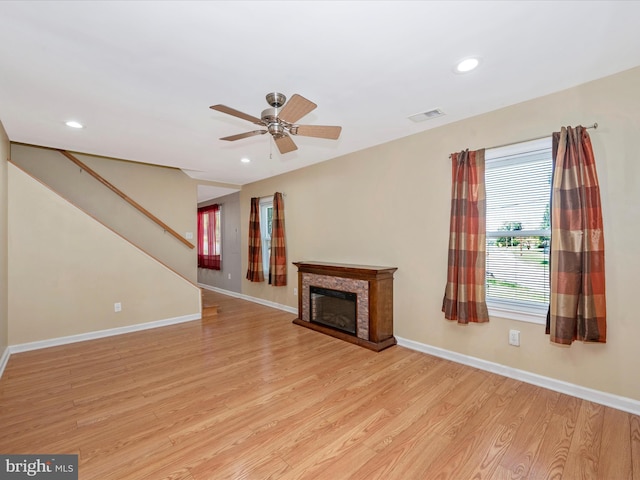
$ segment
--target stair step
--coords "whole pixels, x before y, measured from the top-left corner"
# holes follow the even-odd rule
[[[218,312],[218,305],[213,305],[207,306],[203,305],[202,318],[217,316]]]

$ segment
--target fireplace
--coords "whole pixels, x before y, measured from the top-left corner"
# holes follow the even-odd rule
[[[310,321],[314,323],[322,325],[342,331],[352,335],[356,335],[356,315],[357,297],[356,293],[325,288],[314,286],[310,286]]]
[[[298,318],[294,320],[295,324],[377,351],[382,350],[396,344],[393,334],[393,274],[397,269],[393,267],[383,267],[313,262],[293,262],[298,268]]]

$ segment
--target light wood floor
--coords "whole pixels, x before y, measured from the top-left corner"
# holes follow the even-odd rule
[[[165,479],[182,480],[255,479],[381,479],[386,480],[499,478],[640,480],[640,417],[395,346],[379,354],[292,324],[294,315],[216,293],[205,292],[205,305],[218,304],[218,316],[205,313],[204,320],[109,338],[12,355],[0,383],[0,453],[79,454],[80,479]]]

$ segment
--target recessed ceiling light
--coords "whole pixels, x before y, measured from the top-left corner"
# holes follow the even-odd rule
[[[461,73],[465,73],[470,71],[476,68],[479,64],[479,60],[476,58],[468,58],[459,62],[456,67],[456,72]]]
[[[241,159],[241,162],[244,163],[250,163],[251,160],[248,158],[245,157]]]
[[[67,121],[66,124],[69,127],[79,129],[81,129],[85,127],[80,123],[76,121]]]

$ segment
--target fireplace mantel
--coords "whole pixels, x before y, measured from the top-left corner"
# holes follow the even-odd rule
[[[373,350],[379,351],[396,344],[393,334],[393,275],[397,268],[389,267],[358,265],[309,261],[292,263],[298,267],[298,317],[294,323]],[[309,290],[311,286],[336,289],[357,294],[357,323],[356,336],[342,331],[310,322],[310,302]]]

